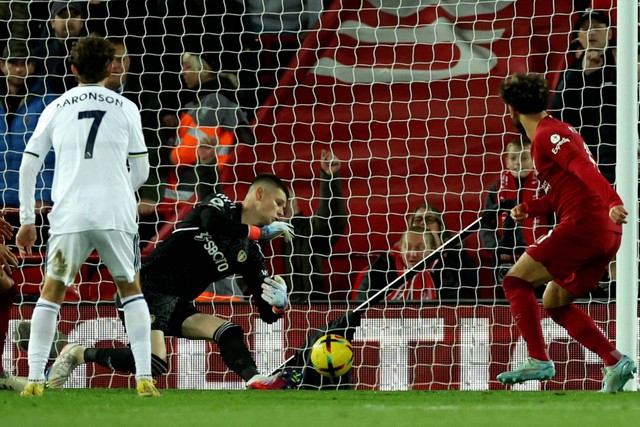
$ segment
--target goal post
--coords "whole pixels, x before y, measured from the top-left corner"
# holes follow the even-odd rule
[[[624,227],[621,247],[617,259],[618,288],[616,298],[616,328],[617,346],[621,353],[638,356],[638,152],[640,148],[638,144],[638,74],[639,54],[637,29],[638,25],[638,1],[619,2],[618,27],[618,36],[617,139],[618,143],[616,177],[617,175],[617,188],[629,213],[629,221]],[[624,389],[637,391],[637,382],[631,380]]]
[[[270,326],[261,322],[236,280],[227,288],[213,286],[207,297],[196,303],[203,312],[220,314],[242,326],[261,373],[270,373],[295,355],[307,337],[360,304],[349,299],[361,273],[382,254],[394,250],[407,228],[409,215],[424,202],[440,211],[444,235],[454,236],[478,219],[491,186],[502,177],[505,146],[518,136],[497,93],[502,80],[516,71],[543,72],[553,89],[576,59],[574,23],[578,12],[571,1],[502,0],[498,1],[300,0],[299,8],[281,11],[251,8],[260,2],[169,1],[155,2],[83,2],[85,28],[115,40],[124,38],[131,65],[128,76],[141,84],[134,101],[152,98],[159,103],[142,103],[143,116],[155,118],[155,125],[145,124],[145,135],[157,135],[161,146],[152,149],[159,161],[150,172],[160,181],[150,184],[161,198],[150,214],[139,218],[146,245],[142,249],[143,258],[166,237],[196,202],[195,185],[205,184],[191,163],[176,165],[174,151],[181,138],[176,125],[178,112],[190,108],[207,118],[227,108],[241,128],[254,134],[255,144],[238,143],[220,148],[219,182],[225,195],[240,202],[257,173],[275,173],[291,187],[304,216],[317,213],[326,195],[322,194],[321,153],[330,149],[341,162],[339,177],[347,213],[347,229],[332,234],[337,240],[329,255],[321,254],[323,287],[296,300],[282,320]],[[453,389],[474,390],[503,389],[494,376],[522,362],[526,356],[525,346],[510,315],[497,275],[494,249],[487,249],[478,233],[470,235],[463,247],[449,248],[447,256],[462,264],[466,255],[472,264],[446,270],[449,280],[441,284],[441,299],[382,301],[368,308],[354,337],[355,362],[349,386],[359,390]],[[618,113],[623,113],[618,130],[618,187],[630,214],[618,259],[617,300],[608,289],[577,301],[625,353],[637,355],[637,263],[637,95],[628,89],[637,85],[636,56],[619,54]],[[87,345],[122,347],[128,343],[112,302],[116,286],[104,265],[94,255],[82,268],[61,309],[60,330],[71,340]],[[158,381],[161,387],[212,389],[241,389],[242,381],[225,367],[214,344],[168,337],[169,372]],[[550,384],[530,383],[519,389],[599,389],[601,360],[572,341],[562,329],[543,315],[543,330],[559,374]],[[43,276],[47,210],[38,216],[39,252],[12,276],[20,289],[9,332],[13,333],[22,319],[30,319]],[[187,88],[181,61],[195,56],[206,63],[222,95],[238,106],[221,105],[220,109],[197,107],[198,86]],[[76,370],[69,386],[128,387],[132,377],[93,367]],[[31,132],[24,130],[38,118],[27,114],[14,120],[0,140],[2,160],[19,155]],[[636,52],[637,2],[620,2],[618,52]],[[50,37],[51,18],[47,2],[31,2],[32,15],[28,22],[29,42],[38,46]],[[7,371],[26,376],[28,355],[9,339],[2,360]],[[263,246],[270,271],[289,279],[281,240]],[[0,181],[0,196],[10,219],[17,225],[17,206],[11,206],[11,190]],[[5,181],[19,172],[17,166],[6,166]],[[43,78],[64,77],[46,69]],[[51,51],[36,61],[60,55]]]

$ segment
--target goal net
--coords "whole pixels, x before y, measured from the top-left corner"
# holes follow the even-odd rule
[[[212,285],[196,303],[202,311],[226,317],[241,325],[261,371],[268,374],[293,355],[308,335],[359,304],[358,286],[369,277],[368,268],[384,254],[390,254],[389,272],[402,268],[402,239],[420,205],[428,204],[421,226],[436,222],[443,228],[440,240],[457,233],[481,214],[491,186],[502,178],[507,144],[519,138],[497,93],[504,77],[523,70],[543,73],[555,89],[565,69],[575,63],[574,26],[581,6],[572,2],[354,0],[288,2],[130,2],[120,1],[88,2],[73,19],[80,21],[84,32],[97,32],[125,46],[118,59],[128,78],[113,90],[127,90],[140,105],[152,162],[152,177],[141,194],[146,204],[140,216],[143,258],[164,239],[204,193],[215,189],[240,202],[257,173],[275,173],[290,186],[302,216],[314,218],[309,230],[323,239],[302,243],[295,254],[279,240],[263,247],[271,270],[288,280],[293,304],[282,320],[271,326],[259,321],[238,277]],[[524,361],[527,351],[512,320],[500,286],[500,274],[509,264],[498,265],[495,251],[476,233],[440,260],[439,274],[419,276],[421,291],[413,292],[414,281],[367,311],[354,337],[355,359],[353,371],[340,385],[361,389],[401,390],[414,389],[500,390],[494,376]],[[70,340],[89,346],[125,346],[128,342],[113,305],[115,289],[111,276],[96,256],[90,258],[68,291],[58,327]],[[158,381],[162,388],[243,389],[243,381],[224,366],[214,343],[167,337],[170,370]],[[599,389],[600,360],[570,339],[564,330],[545,317],[542,327],[559,374],[544,387],[555,389]],[[43,273],[47,224],[45,208],[40,216],[39,251],[13,276],[20,289],[9,333],[33,312]],[[15,18],[10,24],[24,22],[28,41],[43,67],[45,84],[63,77],[51,68],[53,27],[49,8],[32,1],[27,19]],[[608,277],[596,293],[578,301],[609,337],[615,338],[614,312]],[[132,377],[90,365],[75,370],[68,387],[130,387]],[[6,344],[3,365],[21,375],[27,375],[26,353],[11,339]],[[211,167],[200,143],[203,135],[218,137]],[[332,176],[321,171],[330,152],[339,170]],[[3,191],[5,209],[16,222],[16,206],[9,203]],[[542,384],[532,382],[514,388],[539,389]],[[5,157],[16,150],[16,145],[5,147]],[[28,127],[21,135],[23,145],[29,137]]]

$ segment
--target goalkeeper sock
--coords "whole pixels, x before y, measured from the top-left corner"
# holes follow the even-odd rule
[[[84,359],[85,363],[90,362],[94,362],[101,366],[117,371],[131,373],[135,373],[135,362],[131,348],[87,348],[84,352]],[[168,368],[168,363],[155,354],[151,354],[152,376],[157,376],[166,373]]]
[[[87,348],[84,352],[84,359],[85,363],[93,362],[99,365],[116,371],[130,373],[135,373],[135,362],[131,348]]]
[[[559,325],[566,329],[569,335],[589,350],[597,354],[603,359],[605,366],[610,366],[615,365],[622,356],[615,348],[613,344],[606,338],[589,315],[577,307],[573,303],[569,305],[547,309],[550,317]]]
[[[517,277],[511,276],[506,276],[503,280],[503,287],[506,297],[509,301],[510,305],[510,311],[523,338],[527,344],[528,353],[530,357],[543,361],[549,361],[542,331],[539,305],[535,296],[532,283]]]
[[[16,293],[17,286],[13,285],[4,292],[0,294],[0,374],[4,370],[2,362],[6,339],[8,330],[11,311]]]
[[[244,332],[240,326],[230,322],[226,322],[217,329],[212,338],[218,345],[223,360],[228,367],[246,381],[258,374],[256,364],[251,354],[244,341]]]

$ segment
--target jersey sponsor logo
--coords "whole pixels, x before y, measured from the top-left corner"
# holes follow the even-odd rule
[[[244,263],[247,259],[247,255],[245,251],[243,250],[241,250],[237,255],[237,261],[240,263]]]
[[[550,138],[551,145],[552,144],[556,146],[551,150],[553,154],[557,154],[562,146],[566,143],[570,141],[570,139],[565,137],[562,137],[558,134],[552,134]]]
[[[227,260],[223,252],[219,250],[215,242],[211,240],[211,235],[207,232],[203,232],[193,237],[195,241],[204,241],[203,249],[211,256],[213,261],[216,266],[218,272],[223,272],[229,269],[229,265]]]

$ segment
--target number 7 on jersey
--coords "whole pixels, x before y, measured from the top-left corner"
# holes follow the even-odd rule
[[[78,119],[94,119],[92,124],[88,136],[87,141],[84,152],[85,152],[84,159],[92,159],[93,157],[94,145],[98,130],[104,115],[106,114],[106,111],[98,110],[90,110],[88,111],[84,111],[78,112]]]

